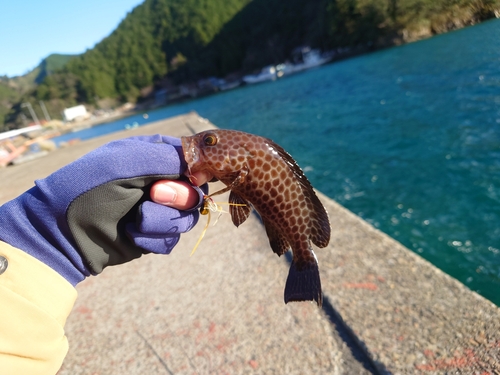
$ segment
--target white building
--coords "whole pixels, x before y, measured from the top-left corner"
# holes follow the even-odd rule
[[[90,115],[87,111],[84,105],[78,105],[78,106],[67,108],[63,110],[63,120],[66,122],[72,121],[76,119],[85,119],[89,117]]]

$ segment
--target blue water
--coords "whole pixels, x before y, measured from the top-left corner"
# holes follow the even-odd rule
[[[247,87],[149,112],[149,122],[194,110],[220,127],[238,129],[266,136],[275,140],[291,153],[306,172],[315,187],[482,295],[500,306],[500,19],[419,42],[339,62],[281,80]],[[93,136],[112,130],[123,129],[125,124],[146,123],[140,115],[84,131]]]

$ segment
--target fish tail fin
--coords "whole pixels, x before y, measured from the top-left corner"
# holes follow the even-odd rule
[[[320,308],[322,305],[322,295],[321,284],[318,265],[317,261],[308,263],[298,266],[296,262],[292,261],[285,287],[284,296],[285,303],[296,301],[316,301],[316,302]]]

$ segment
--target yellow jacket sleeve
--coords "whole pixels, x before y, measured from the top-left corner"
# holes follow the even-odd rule
[[[46,375],[55,374],[60,368],[68,350],[68,343],[64,331],[64,325],[76,299],[77,293],[75,288],[60,275],[48,266],[20,250],[0,241],[0,299],[0,374],[5,375]]]

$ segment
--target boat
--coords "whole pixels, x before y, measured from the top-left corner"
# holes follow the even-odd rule
[[[5,167],[11,164],[19,164],[48,154],[48,149],[54,149],[55,145],[49,139],[60,134],[59,132],[45,132],[42,126],[38,124],[27,127],[0,133],[0,168]],[[40,134],[32,138],[25,138],[24,135],[28,135],[29,133]],[[46,149],[41,149],[40,145],[42,145]]]
[[[233,89],[238,87],[241,85],[241,81],[226,81],[225,83],[219,86],[219,88],[221,91],[225,91]]]
[[[302,62],[294,64],[292,70],[293,73],[299,72],[319,66],[324,64],[330,61],[334,57],[330,54],[326,55],[322,55],[320,51],[317,49],[304,48],[301,52],[302,58]]]
[[[251,75],[247,75],[242,78],[242,79],[245,83],[250,84],[258,83],[271,80],[275,80],[277,78],[276,71],[276,67],[273,65],[269,65],[265,67],[264,67],[259,74]]]
[[[294,67],[294,65],[287,62],[279,64],[276,67],[276,74],[278,78],[280,78],[284,76],[292,74],[295,72]]]
[[[43,143],[44,147],[50,149],[55,149],[55,144],[46,141],[59,133],[54,134],[42,135],[32,139],[25,140],[15,139],[5,139],[0,142],[0,168],[5,167],[11,164],[20,164],[48,154],[48,150],[42,150],[39,145]]]

